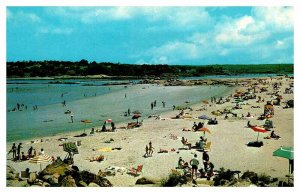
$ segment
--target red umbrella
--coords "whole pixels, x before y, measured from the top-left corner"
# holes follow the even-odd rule
[[[203,137],[204,137],[206,132],[210,133],[211,134],[210,130],[207,128],[200,128],[199,131],[203,131],[204,133]]]
[[[255,126],[256,127],[252,127],[251,129],[256,132],[258,132],[257,141],[258,141],[259,134],[260,132],[264,133],[268,131],[266,130],[265,129],[261,127]]]
[[[107,119],[106,121],[107,123],[111,123],[112,121],[112,119]]]

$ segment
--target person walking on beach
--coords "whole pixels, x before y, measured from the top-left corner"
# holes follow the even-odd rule
[[[13,159],[17,158],[16,157],[16,154],[17,148],[14,142],[12,148],[12,150],[11,148],[13,155]]]
[[[130,116],[131,111],[129,107],[127,112],[128,114],[128,116]]]
[[[17,148],[17,152],[18,160],[21,160],[21,153],[22,143],[19,143]]]
[[[71,123],[75,122],[74,121],[73,119],[74,115],[72,114],[70,115],[71,119]]]
[[[149,156],[153,157],[152,156],[152,155],[154,151],[153,152],[154,148],[152,145],[152,142],[150,140],[149,145],[149,149],[148,153],[149,151]]]
[[[194,173],[197,179],[197,173],[199,162],[197,158],[197,154],[194,154],[194,158],[190,160],[190,164],[192,167],[192,180],[194,175]]]
[[[149,154],[149,149],[147,144],[146,146],[145,150],[145,154],[142,156],[145,157],[145,158],[149,156],[148,152]]]

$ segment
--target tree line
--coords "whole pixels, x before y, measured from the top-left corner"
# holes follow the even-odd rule
[[[294,70],[293,64],[260,64],[256,65],[252,64],[237,64],[231,65],[221,64],[192,66],[194,65],[176,65],[158,64],[154,65],[144,64],[140,65],[132,64],[125,64],[106,62],[102,62],[98,63],[94,61],[90,62],[84,59],[76,62],[66,61],[27,61],[7,62],[7,77],[11,78],[14,77],[47,77],[68,75],[69,76],[80,76],[104,74],[110,76],[125,76],[142,77],[153,76],[157,77],[178,76],[192,76],[215,75],[226,75],[249,74],[263,74],[267,73],[274,74],[291,74]]]

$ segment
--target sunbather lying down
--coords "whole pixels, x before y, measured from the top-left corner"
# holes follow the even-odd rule
[[[99,156],[88,158],[90,162],[94,162],[95,161],[100,162],[104,160],[104,156],[103,155],[99,155]]]

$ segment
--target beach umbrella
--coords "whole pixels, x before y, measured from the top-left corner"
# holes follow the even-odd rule
[[[205,119],[209,120],[211,118],[205,115],[203,115],[198,117],[200,119]]]
[[[69,143],[64,143],[63,146],[63,150],[66,152],[75,154],[79,154],[78,148],[77,147],[75,143],[76,142],[67,142]]]
[[[40,172],[42,169],[42,163],[48,163],[52,161],[52,158],[51,157],[47,155],[42,154],[37,156],[36,156],[30,159],[29,162],[31,163],[40,164]]]
[[[108,119],[107,118],[106,123],[111,123],[112,121],[112,119]]]
[[[203,137],[204,137],[206,132],[209,132],[207,133],[211,134],[210,130],[207,128],[200,128],[199,131],[203,131],[204,133]]]
[[[268,131],[266,130],[265,129],[261,127],[256,126],[254,127],[250,128],[254,131],[258,133],[257,137],[257,141],[258,141],[259,133],[264,133]]]
[[[137,124],[138,122],[138,118],[142,117],[141,116],[141,114],[134,114],[132,117],[132,119],[137,119]]]
[[[276,150],[273,152],[273,156],[282,157],[288,159],[290,161],[294,159],[294,151],[293,147],[280,147],[280,148]],[[290,163],[289,165],[289,174],[290,172]]]

